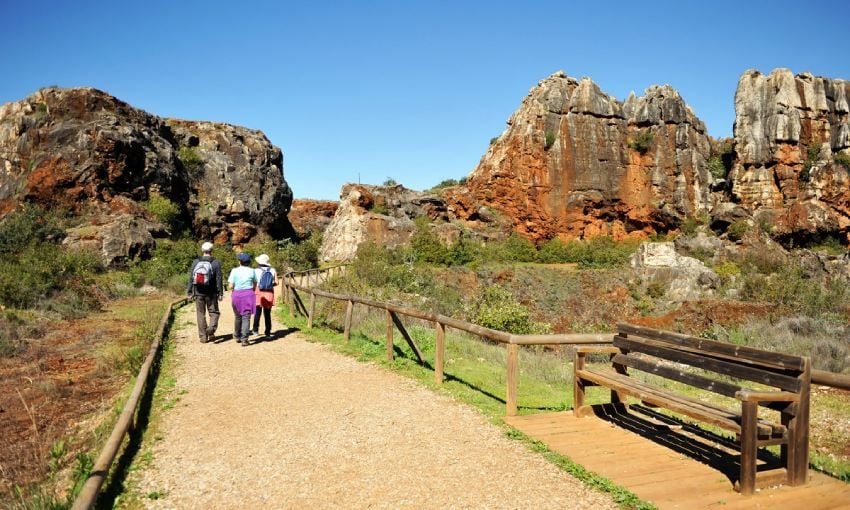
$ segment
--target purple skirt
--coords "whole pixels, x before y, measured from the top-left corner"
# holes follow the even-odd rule
[[[234,311],[237,315],[244,315],[253,313],[256,306],[256,299],[254,290],[250,289],[244,290],[236,290],[232,292],[232,304]]]

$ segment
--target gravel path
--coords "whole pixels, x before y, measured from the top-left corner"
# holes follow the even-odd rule
[[[199,344],[194,323],[194,306],[182,308],[177,323],[182,325],[173,335],[178,356],[177,391],[184,391],[179,403],[162,417],[161,439],[154,448],[154,462],[139,475],[138,486],[141,494],[162,493],[161,499],[144,499],[146,507],[159,508],[617,508],[608,497],[590,489],[502,433],[476,411],[384,369],[333,352],[323,345],[310,343],[296,333],[243,348],[228,338],[215,344]],[[226,296],[218,335],[231,334],[233,319]],[[284,327],[275,323],[275,332]]]

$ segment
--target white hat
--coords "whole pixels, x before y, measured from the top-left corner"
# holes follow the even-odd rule
[[[269,256],[266,254],[261,254],[255,258],[256,262],[261,265],[269,265]]]
[[[207,241],[208,242],[204,242],[201,246],[201,251],[205,253],[209,253],[213,249],[213,245],[212,243]]]

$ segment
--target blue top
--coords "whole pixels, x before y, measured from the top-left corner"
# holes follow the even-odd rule
[[[233,268],[230,273],[228,279],[228,283],[233,285],[233,290],[252,290],[258,282],[254,269],[247,266],[238,266],[240,267]]]

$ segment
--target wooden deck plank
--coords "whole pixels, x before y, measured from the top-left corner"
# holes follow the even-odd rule
[[[594,416],[576,418],[568,411],[506,418],[506,422],[533,438],[543,441],[554,451],[565,455],[588,469],[629,489],[643,499],[651,501],[661,509],[721,508],[725,509],[800,508],[807,510],[825,510],[835,508],[850,508],[850,485],[817,472],[810,472],[810,483],[801,487],[782,486],[763,489],[748,497],[735,492],[731,477],[737,477],[737,451],[726,448],[717,448],[711,439],[696,438],[689,432],[661,427],[635,413],[616,423]]]

